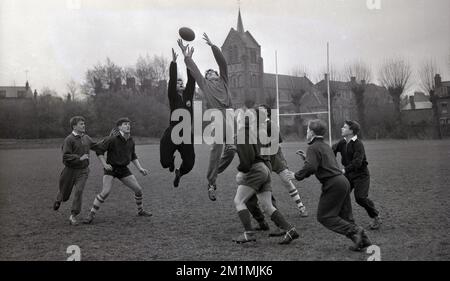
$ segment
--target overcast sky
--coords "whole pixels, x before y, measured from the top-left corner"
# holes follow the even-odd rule
[[[163,55],[170,59],[172,47],[177,48],[178,28],[184,26],[193,28],[197,36],[195,41],[191,43],[195,48],[194,58],[202,71],[215,65],[211,52],[200,36],[205,31],[214,43],[220,47],[231,27],[237,28],[238,0],[173,0],[169,1],[157,0],[107,0],[0,0],[0,85],[24,85],[26,69],[31,87],[40,90],[46,85],[62,94],[67,92],[66,85],[71,78],[82,84],[87,69],[108,57],[121,66],[133,66],[139,55]],[[450,0],[379,0],[381,6],[378,10],[376,3],[370,10],[367,0],[240,0],[240,6],[245,30],[249,30],[261,46],[265,72],[275,73],[274,52],[278,51],[278,69],[280,74],[289,74],[296,66],[305,66],[314,78],[326,66],[326,41],[330,42],[331,64],[341,67],[350,62],[361,59],[371,65],[375,74],[384,58],[394,56],[406,57],[416,70],[424,59],[433,58],[437,63],[444,80],[450,80]],[[418,90],[414,84],[409,91]]]

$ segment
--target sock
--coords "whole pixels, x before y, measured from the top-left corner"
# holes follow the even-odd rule
[[[291,190],[289,190],[289,194],[293,200],[297,205],[298,208],[300,208],[304,206],[301,200],[299,193],[297,189],[293,184],[290,180]]]
[[[287,177],[288,170],[284,170],[279,174],[282,181],[287,190],[288,190],[289,194],[293,200],[296,204],[299,209],[303,207],[304,206],[301,200],[300,196],[296,187],[291,180],[290,181]]]
[[[282,229],[287,231],[291,229],[292,227],[285,219],[281,213],[277,210],[273,212],[271,216],[271,220],[279,227]]]
[[[238,211],[238,215],[244,227],[245,231],[251,231],[253,230],[251,224],[251,219],[250,212],[247,210],[249,209],[243,209],[245,210]]]
[[[105,199],[105,198],[102,197],[101,194],[98,194],[94,200],[93,205],[92,209],[91,207],[91,212],[96,213],[99,209],[101,204],[104,203]]]
[[[142,211],[143,211],[143,195],[141,194],[139,195],[135,194],[135,199],[137,207],[138,213]]]

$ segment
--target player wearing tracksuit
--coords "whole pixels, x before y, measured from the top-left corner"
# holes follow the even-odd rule
[[[293,176],[300,181],[314,174],[322,185],[322,191],[318,205],[317,216],[317,220],[327,228],[335,232],[346,236],[355,243],[349,248],[355,251],[359,251],[371,245],[371,243],[362,227],[356,225],[353,218],[350,197],[350,184],[339,168],[335,155],[329,145],[324,142],[323,137],[326,131],[326,124],[321,120],[311,120],[308,125],[307,138],[309,146],[305,156],[303,152],[299,151],[300,156],[305,160],[304,167]]]
[[[74,196],[71,209],[71,215],[69,219],[71,225],[77,225],[79,221],[77,217],[81,210],[82,204],[82,198],[83,192],[89,173],[89,152],[95,144],[89,136],[85,132],[85,119],[81,116],[73,116],[70,120],[72,131],[65,139],[62,148],[64,169],[62,170],[59,181],[59,191],[53,206],[54,211],[58,210],[62,202],[66,202],[70,197],[73,190],[74,190]]]
[[[180,178],[191,171],[195,162],[195,154],[193,140],[193,131],[183,133],[187,133],[191,134],[191,142],[189,143],[174,144],[174,143],[171,137],[172,130],[180,121],[170,121],[169,127],[165,131],[160,141],[160,161],[163,168],[168,168],[170,172],[175,171],[174,187],[178,187]],[[176,64],[177,55],[172,48],[173,59],[170,65],[169,74],[168,96],[171,114],[178,109],[184,109],[188,111],[191,117],[191,121],[192,123],[193,111],[193,98],[195,87],[195,81],[188,68],[187,71],[187,76],[188,78],[186,87],[183,86],[183,81],[181,78],[177,78],[177,62]],[[174,157],[175,150],[179,152],[182,159],[182,163],[179,169],[175,169],[174,163],[175,155]]]

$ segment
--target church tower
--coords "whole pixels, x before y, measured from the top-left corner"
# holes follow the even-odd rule
[[[239,9],[236,29],[231,28],[221,48],[224,55],[227,61],[228,69],[229,83],[233,104],[236,108],[242,106],[246,100],[249,100],[258,103],[264,102],[263,79],[264,75],[263,64],[263,60],[261,56],[261,47],[249,32],[244,30],[240,9]]]

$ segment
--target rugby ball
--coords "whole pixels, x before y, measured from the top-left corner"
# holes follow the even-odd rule
[[[193,41],[195,38],[195,34],[193,30],[191,28],[187,27],[181,27],[179,30],[179,34],[182,39],[186,41]]]

